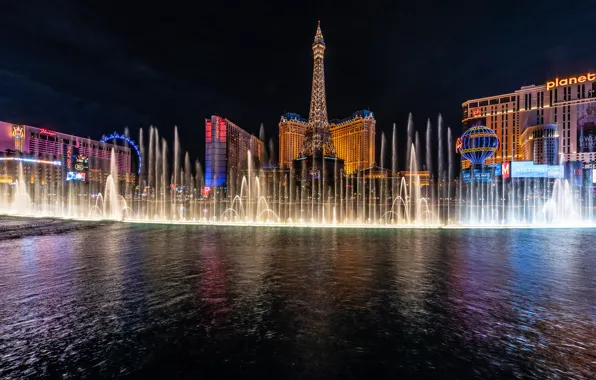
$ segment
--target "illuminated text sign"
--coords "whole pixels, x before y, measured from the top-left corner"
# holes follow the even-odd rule
[[[510,178],[564,178],[564,170],[562,165],[555,165],[535,164],[531,161],[515,161],[511,162],[504,162],[502,165],[502,178]]]
[[[42,128],[39,129],[40,134],[42,134],[52,136],[56,136],[56,132]]]
[[[470,169],[462,170],[462,178],[464,182],[472,182],[472,172],[473,174],[473,182],[492,182],[492,174],[490,170],[473,169],[473,173]]]
[[[502,170],[501,170],[503,179],[504,178],[510,178],[510,162],[503,162],[502,165]]]
[[[66,182],[67,181],[85,181],[86,177],[86,173],[74,172],[67,172]]]
[[[546,85],[547,91],[555,87],[568,85],[580,83],[583,83],[587,81],[596,81],[596,73],[586,73],[588,74],[577,77],[573,77],[565,78],[561,79],[557,78],[553,81],[548,81]]]

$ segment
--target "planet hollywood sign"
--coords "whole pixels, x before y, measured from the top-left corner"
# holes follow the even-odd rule
[[[549,90],[556,87],[560,86],[564,86],[573,84],[582,83],[589,81],[596,81],[596,73],[589,73],[576,77],[572,77],[560,79],[561,78],[556,78],[552,81],[548,81],[546,84],[546,89]]]

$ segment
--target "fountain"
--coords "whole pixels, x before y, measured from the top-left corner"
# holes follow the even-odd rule
[[[390,141],[381,133],[380,167],[389,166],[386,176],[375,176],[360,169],[349,175],[340,173],[338,167],[313,171],[304,166],[298,179],[293,168],[288,170],[270,169],[270,165],[255,166],[251,152],[247,152],[245,166],[230,170],[226,187],[205,187],[204,170],[199,162],[192,163],[188,153],[182,150],[177,128],[174,129],[174,146],[171,151],[156,127],[148,128],[148,145],[144,146],[143,130],[139,133],[140,148],[147,158],[136,187],[121,183],[113,151],[108,176],[96,192],[93,184],[67,183],[58,178],[51,178],[52,188],[24,175],[23,163],[19,163],[17,181],[0,187],[0,212],[5,214],[122,220],[129,222],[154,223],[241,225],[380,228],[564,227],[594,226],[593,195],[590,188],[564,179],[535,178],[522,181],[507,181],[500,179],[489,182],[473,179],[456,178],[455,158],[451,150],[454,145],[451,129],[445,127],[440,115],[435,129],[428,119],[422,140],[410,114],[407,124],[407,141],[405,161],[406,175],[398,173],[397,131],[394,124]],[[45,169],[32,163],[30,173],[38,173]],[[431,175],[423,180],[421,172],[425,167]],[[269,162],[274,150],[269,146]],[[334,170],[331,177],[324,170]]]

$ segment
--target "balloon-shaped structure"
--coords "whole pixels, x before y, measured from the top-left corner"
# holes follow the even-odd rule
[[[486,159],[492,156],[499,149],[499,140],[495,132],[490,128],[483,126],[474,126],[462,134],[462,136],[457,140],[456,151],[460,153],[462,157],[468,160],[475,165],[482,165]]]

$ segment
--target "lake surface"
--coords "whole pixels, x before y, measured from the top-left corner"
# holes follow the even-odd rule
[[[588,378],[596,376],[596,230],[398,230],[316,229],[137,225],[115,223],[92,228],[0,240],[0,378],[162,377],[175,378],[338,378],[410,377],[461,378]]]

